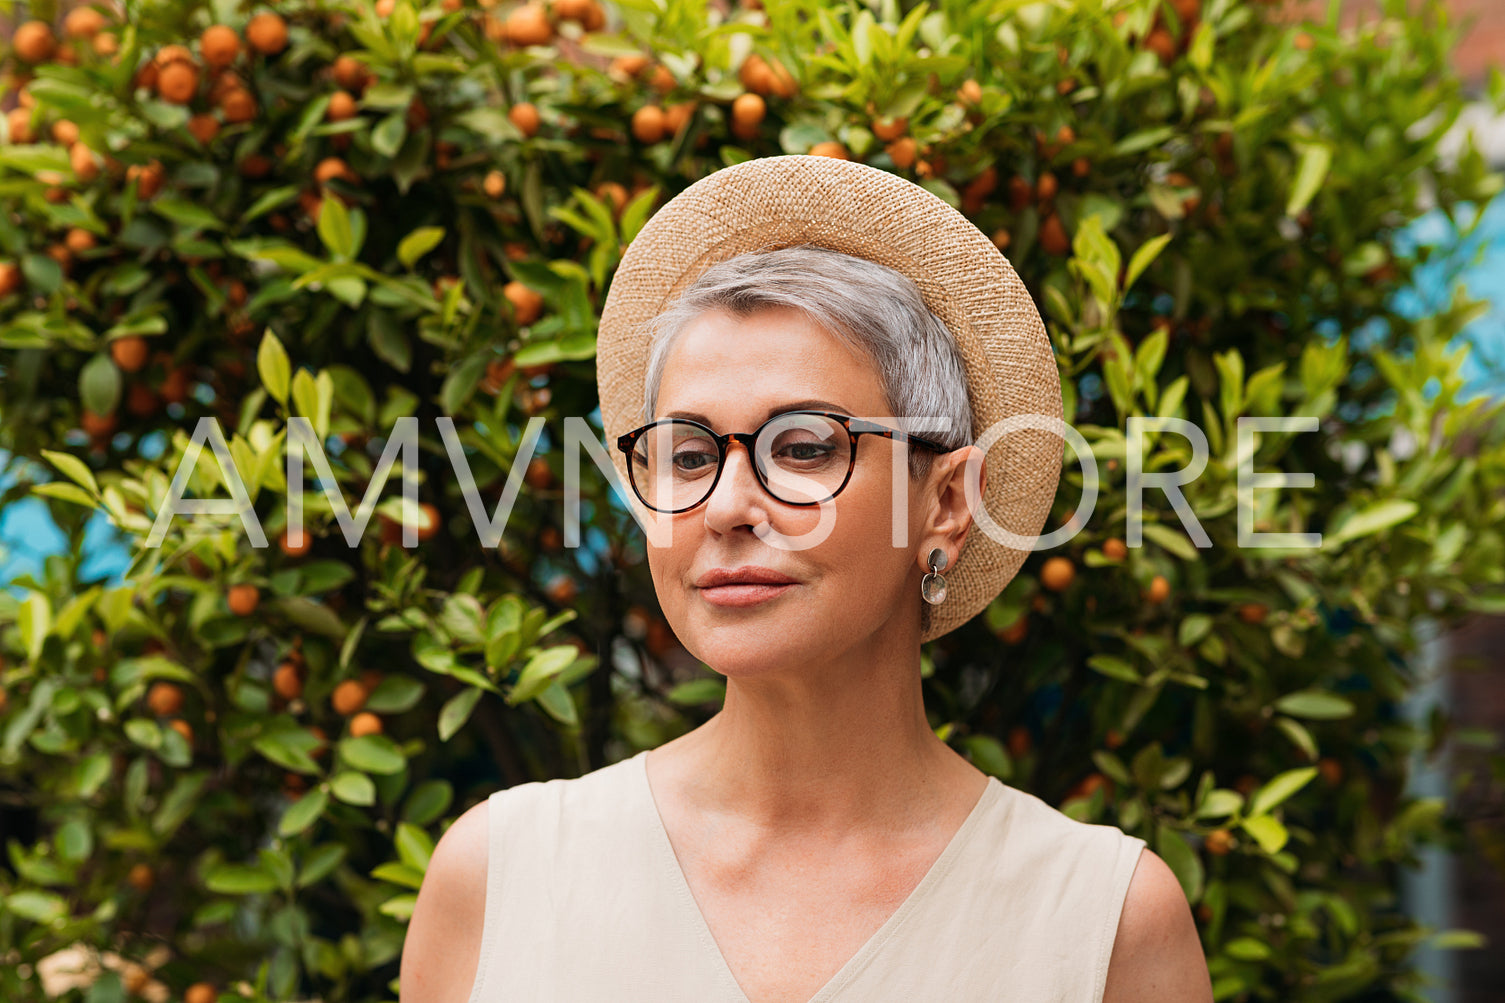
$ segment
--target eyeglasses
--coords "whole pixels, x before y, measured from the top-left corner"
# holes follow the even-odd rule
[[[752,433],[719,434],[696,421],[679,418],[660,419],[617,437],[617,447],[627,455],[630,481],[637,496],[648,508],[661,513],[679,513],[698,506],[711,495],[724,468],[728,444],[735,439],[748,450],[758,482],[775,500],[792,505],[818,505],[835,497],[846,485],[854,468],[859,435],[874,434],[941,452],[951,451],[937,442],[854,417],[821,411],[792,411],[773,416]]]

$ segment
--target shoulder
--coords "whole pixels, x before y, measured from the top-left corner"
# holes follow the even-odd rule
[[[400,968],[400,1003],[464,1003],[469,998],[479,963],[485,912],[489,839],[489,801],[484,800],[467,810],[448,828],[436,846],[424,876],[405,939]]]
[[[1190,1003],[1211,1003],[1213,997],[1205,956],[1186,896],[1176,877],[1164,860],[1147,848],[1142,850],[1124,901],[1110,959],[1102,1003],[1157,1003],[1167,998]]]

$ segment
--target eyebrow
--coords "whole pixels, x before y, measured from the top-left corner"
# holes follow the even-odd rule
[[[759,423],[780,414],[792,411],[807,410],[819,410],[836,412],[846,415],[852,415],[852,411],[839,404],[819,399],[807,399],[782,403],[774,406],[764,413]],[[713,428],[715,424],[703,414],[690,411],[672,411],[661,416],[667,418],[682,418],[692,420]]]

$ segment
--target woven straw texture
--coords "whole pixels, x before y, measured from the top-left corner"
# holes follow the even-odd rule
[[[649,322],[669,306],[708,266],[742,253],[808,242],[889,266],[915,280],[928,306],[955,336],[965,361],[975,437],[1014,415],[1062,416],[1058,368],[1042,320],[1024,284],[994,244],[957,210],[916,184],[867,165],[825,157],[790,155],[757,159],[719,170],[691,185],[659,210],[629,245],[612,282],[599,322],[597,376],[606,441],[624,487],[628,484],[626,458],[615,447],[615,437],[642,424]],[[998,526],[1020,536],[1035,537],[1048,517],[1060,476],[1064,443],[1055,432],[1025,429],[1008,432],[987,453],[984,507]],[[974,524],[957,561],[946,569],[947,599],[935,607],[921,600],[923,639],[928,641],[961,625],[987,606],[1017,572],[1029,552],[999,544]],[[874,527],[875,545],[888,542],[888,527]]]

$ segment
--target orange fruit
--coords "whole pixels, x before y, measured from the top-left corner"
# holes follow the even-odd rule
[[[126,395],[126,408],[129,413],[138,418],[148,417],[155,413],[159,402],[156,394],[150,387],[140,383],[133,383],[129,388]]]
[[[186,125],[188,132],[202,145],[207,146],[217,135],[219,128],[219,121],[210,113],[200,113],[190,117]]]
[[[78,181],[84,183],[94,180],[99,174],[99,166],[88,146],[81,142],[75,142],[70,146],[69,153],[70,165]]]
[[[1299,32],[1294,39],[1294,44],[1296,48],[1304,51],[1312,49],[1315,43],[1313,37],[1308,32]]]
[[[1156,27],[1146,37],[1144,41],[1145,47],[1156,54],[1164,66],[1168,66],[1175,61],[1177,50],[1177,44],[1175,39],[1165,27]]]
[[[520,102],[513,105],[508,111],[508,118],[519,130],[526,137],[532,137],[538,132],[541,122],[539,111],[534,104],[527,102]]]
[[[1342,764],[1337,760],[1331,757],[1322,757],[1317,764],[1318,770],[1325,782],[1332,786],[1336,786],[1342,781],[1344,772]]]
[[[139,892],[146,892],[153,886],[155,879],[154,871],[148,864],[139,863],[132,866],[127,873],[126,881],[131,887]]]
[[[902,170],[910,168],[915,162],[917,155],[917,144],[912,137],[905,136],[887,145],[885,149],[895,166]]]
[[[118,53],[119,43],[117,36],[110,32],[101,32],[91,39],[91,47],[96,54],[103,57],[109,57]]]
[[[634,113],[631,120],[631,132],[639,142],[649,145],[659,142],[664,138],[667,128],[663,110],[655,105],[645,105]]]
[[[649,76],[649,85],[655,90],[662,94],[666,94],[673,90],[678,83],[672,73],[664,66],[660,64],[655,66]]]
[[[331,73],[339,87],[347,91],[358,91],[363,87],[366,81],[368,72],[367,68],[361,60],[354,56],[342,53],[335,61],[332,67]]]
[[[1160,603],[1169,597],[1171,590],[1169,582],[1164,575],[1155,575],[1145,593],[1145,597],[1152,603]]]
[[[264,55],[273,55],[283,50],[288,45],[288,31],[286,23],[282,17],[273,12],[261,12],[252,17],[246,26],[245,33],[247,41],[252,48]]]
[[[513,280],[503,286],[503,294],[512,306],[515,313],[517,323],[522,327],[534,322],[542,315],[543,299],[541,295],[521,282]]]
[[[957,97],[963,104],[974,105],[981,101],[983,94],[980,84],[974,79],[967,79],[960,87],[957,92]]]
[[[77,125],[71,121],[64,119],[60,119],[51,126],[51,135],[54,141],[60,145],[70,146],[79,140],[79,130]]]
[[[483,190],[487,196],[493,199],[500,199],[506,190],[506,176],[501,170],[491,170],[485,177],[482,183]]]
[[[149,347],[145,338],[140,336],[128,336],[113,340],[110,344],[110,354],[116,365],[125,372],[138,372],[146,365],[149,353]]]
[[[39,20],[28,20],[15,29],[12,41],[12,51],[21,61],[33,64],[45,62],[55,54],[57,43],[49,24]]]
[[[815,144],[809,149],[809,154],[815,156],[821,156],[844,160],[851,159],[846,149],[841,143],[833,141],[823,141]]]
[[[242,583],[231,586],[227,594],[227,599],[230,611],[237,616],[250,616],[258,606],[260,598],[259,589],[254,585]]]
[[[433,504],[425,502],[419,505],[425,519],[417,528],[417,536],[420,541],[429,539],[437,535],[442,527],[442,520],[439,510]]]
[[[1023,176],[1015,176],[1010,178],[1008,185],[1008,195],[1010,208],[1016,211],[1022,210],[1029,204],[1033,197],[1034,187]]]
[[[1105,556],[1112,560],[1119,561],[1127,557],[1128,549],[1124,541],[1118,538],[1111,538],[1103,542],[1102,550]]]
[[[1011,756],[1015,758],[1021,758],[1029,752],[1032,746],[1032,734],[1026,725],[1015,725],[1009,732],[1006,743],[1007,748]]]
[[[1116,749],[1122,746],[1125,740],[1123,734],[1116,729],[1109,729],[1106,734],[1104,739],[1104,743],[1108,749]]]
[[[181,688],[170,682],[158,681],[153,683],[147,693],[146,704],[155,715],[166,717],[180,712],[185,701]]]
[[[998,249],[1002,252],[1006,251],[1011,242],[1011,233],[1005,228],[998,228],[991,236],[992,241]]]
[[[255,118],[258,110],[256,99],[246,90],[238,87],[226,92],[219,100],[219,106],[227,123],[238,124],[251,121]]]
[[[512,44],[522,46],[547,45],[553,39],[554,31],[548,19],[547,13],[541,4],[527,3],[513,10],[508,16],[505,22],[506,37]]]
[[[7,296],[21,289],[23,282],[23,275],[18,265],[12,262],[0,262],[0,297]]]
[[[358,107],[354,97],[345,90],[336,90],[331,96],[326,112],[326,119],[331,122],[342,121],[355,117],[358,113]]]
[[[1021,615],[1015,622],[998,634],[1000,639],[1010,645],[1021,643],[1028,634],[1029,620],[1028,615]]]
[[[1058,179],[1051,172],[1043,172],[1036,183],[1036,199],[1043,203],[1053,200],[1059,189]]]
[[[116,418],[113,413],[102,415],[87,410],[83,410],[80,417],[80,424],[84,431],[92,437],[97,439],[106,437],[114,433],[116,425]]]
[[[222,24],[215,24],[206,29],[200,36],[199,49],[206,66],[212,70],[219,70],[231,64],[240,53],[240,38],[232,28]]]
[[[275,671],[272,678],[272,686],[277,695],[287,700],[292,700],[301,696],[303,691],[303,681],[296,665],[290,662],[284,662]]]
[[[199,75],[197,68],[187,62],[174,62],[164,67],[159,71],[156,88],[158,94],[163,100],[173,104],[186,104],[190,102],[198,89]]]
[[[1226,855],[1231,849],[1233,842],[1232,834],[1226,829],[1219,828],[1210,833],[1205,837],[1204,846],[1208,853],[1218,856]]]
[[[350,721],[349,732],[352,737],[358,737],[381,734],[383,730],[381,719],[373,713],[363,711],[353,716]]]
[[[289,531],[285,529],[279,541],[280,548],[285,555],[292,557],[303,557],[312,549],[312,539],[306,528],[301,535],[301,542],[298,546],[291,545]]]
[[[1254,625],[1264,623],[1268,613],[1268,607],[1260,603],[1245,603],[1238,608],[1238,615],[1243,622]]]
[[[1075,575],[1075,568],[1073,563],[1070,559],[1063,556],[1056,556],[1048,559],[1041,568],[1041,581],[1044,586],[1052,591],[1061,592],[1066,590],[1073,582]]]
[[[614,76],[632,78],[640,74],[649,64],[650,60],[648,56],[641,54],[633,54],[614,57],[609,66],[609,72]]]
[[[194,740],[194,733],[190,724],[182,719],[174,719],[167,722],[168,726],[183,736],[187,743],[191,746]]]
[[[766,103],[760,94],[748,92],[738,96],[732,103],[732,120],[734,128],[755,129],[757,125],[761,123],[766,114]]]
[[[10,142],[14,144],[32,143],[35,139],[36,134],[31,124],[32,113],[30,109],[21,107],[16,107],[6,114],[9,128]]]
[[[186,62],[192,64],[194,60],[190,50],[181,44],[167,44],[158,50],[152,60],[152,65],[159,71],[169,65],[179,62]]]
[[[578,596],[578,587],[575,581],[567,576],[560,576],[550,583],[547,589],[547,594],[551,600],[560,605],[571,605]]]
[[[185,991],[182,1003],[216,1003],[218,996],[217,990],[211,983],[201,982],[189,986]]]
[[[886,117],[872,122],[870,131],[881,141],[887,143],[898,139],[907,132],[907,119],[902,117]]]
[[[552,471],[547,460],[542,457],[535,457],[529,464],[525,473],[525,481],[531,487],[538,490],[548,489],[552,483]]]
[[[687,125],[693,115],[695,108],[695,101],[685,101],[668,105],[665,109],[665,123],[666,133],[670,135],[676,134]]]
[[[336,713],[344,717],[349,717],[360,711],[369,695],[367,688],[359,680],[347,679],[337,685],[331,694],[331,704]]]
[[[1042,248],[1048,253],[1053,255],[1062,256],[1069,254],[1071,247],[1070,239],[1066,232],[1059,215],[1052,211],[1046,216],[1041,225],[1039,237]]]
[[[63,28],[65,36],[72,38],[92,38],[105,27],[106,22],[104,17],[97,9],[90,7],[78,7],[69,11],[64,20]]]
[[[1073,175],[1077,177],[1085,177],[1090,173],[1091,165],[1087,157],[1079,157],[1074,159],[1071,166]]]
[[[560,19],[573,20],[584,26],[591,20],[591,12],[590,8],[594,6],[593,0],[554,0],[552,7],[553,11]]]
[[[350,183],[358,183],[360,178],[342,159],[335,157],[328,157],[320,161],[316,166],[314,173],[314,177],[319,184],[325,184],[337,178]]]

